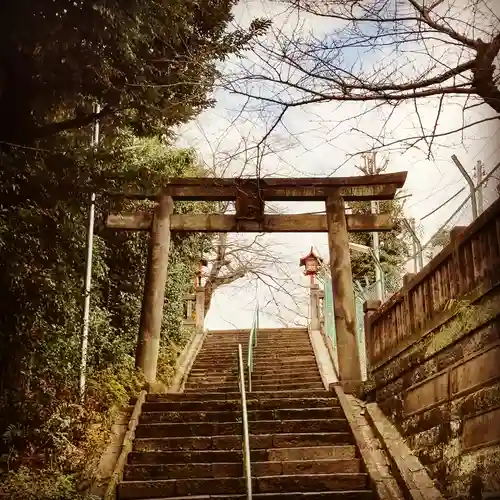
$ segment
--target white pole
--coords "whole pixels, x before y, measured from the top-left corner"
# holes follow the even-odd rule
[[[377,299],[383,302],[384,300],[384,292],[385,292],[382,281],[381,269],[380,269],[379,265],[375,265],[376,291]],[[380,262],[380,247],[379,236],[378,232],[372,232],[372,243],[374,255],[377,261]],[[371,210],[372,214],[378,214],[379,210],[378,201],[371,201]]]
[[[417,274],[419,270],[418,261],[417,251],[415,233],[415,219],[411,217],[410,221],[412,232],[412,248],[414,256],[414,273]]]
[[[87,238],[87,248],[84,291],[84,302],[83,323],[81,349],[80,380],[79,386],[80,392],[80,401],[83,403],[85,396],[88,344],[89,324],[90,302],[91,283],[92,271],[93,238],[94,234],[95,202],[95,193],[91,193],[89,211]],[[94,149],[99,141],[99,121],[95,119],[91,141],[91,145]],[[100,111],[100,107],[97,103],[94,107],[94,112],[97,113]]]
[[[457,155],[452,155],[451,158],[462,174],[469,185],[471,199],[472,213],[472,217],[474,221],[478,216],[478,211],[476,195],[476,188],[473,181],[461,163],[456,156]]]
[[[90,203],[89,218],[87,238],[86,272],[84,290],[85,297],[84,302],[83,327],[82,336],[81,355],[80,378],[80,398],[83,403],[85,395],[87,358],[89,325],[90,299],[91,283],[92,261],[93,240],[94,226],[95,202],[95,193],[92,193]]]
[[[372,234],[372,246],[374,255],[377,262],[375,266],[376,294],[376,298],[382,302],[384,301],[384,292],[385,292],[382,279],[381,270],[379,266],[380,260],[380,243],[378,231],[374,231]],[[374,175],[378,174],[379,172],[376,165],[376,152],[372,152],[371,158],[367,157],[366,165],[370,173]],[[371,203],[371,214],[379,214],[379,202],[374,200]]]
[[[477,195],[478,215],[482,214],[484,210],[484,204],[483,189],[484,185],[482,184],[483,176],[483,169],[482,160],[478,160],[476,166],[476,175]]]

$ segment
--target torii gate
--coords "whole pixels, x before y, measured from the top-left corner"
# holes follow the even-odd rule
[[[345,213],[344,201],[392,200],[397,190],[403,187],[407,172],[363,176],[320,178],[173,178],[157,193],[129,192],[113,193],[127,198],[157,200],[157,205],[153,213],[144,212],[113,214],[107,216],[106,227],[124,230],[144,230],[150,232],[149,254],[136,357],[136,366],[142,369],[148,382],[155,382],[165,292],[171,231],[218,232],[328,232],[328,236],[332,282],[335,295],[334,308],[337,339],[340,378],[348,390],[361,382],[358,347],[356,339],[355,308],[348,235],[349,231],[367,232],[392,230],[393,225],[389,214],[350,215]],[[232,215],[210,214],[173,214],[173,200],[208,201],[235,201],[236,214]],[[295,214],[291,215],[269,215],[264,213],[266,201],[325,201],[326,215]]]

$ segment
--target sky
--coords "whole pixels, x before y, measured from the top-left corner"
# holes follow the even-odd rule
[[[324,103],[294,108],[285,115],[282,124],[271,133],[260,167],[262,175],[295,177],[310,176],[346,176],[359,174],[355,167],[363,162],[356,154],[374,145],[367,135],[377,135],[384,126],[393,137],[410,136],[418,132],[419,119],[423,121],[425,127],[432,127],[437,110],[437,100],[420,104],[418,116],[411,103],[398,107],[386,124],[387,108],[360,118],[361,105]],[[389,152],[378,154],[381,161],[388,160],[388,172],[407,171],[408,175],[403,194],[408,195],[405,202],[405,215],[416,219],[421,240],[424,244],[442,225],[466,225],[472,221],[470,202],[453,215],[468,194],[466,181],[451,159],[455,154],[472,177],[477,161],[482,161],[486,174],[500,162],[500,127],[495,120],[466,129],[464,136],[458,134],[441,138],[433,147],[433,158],[428,158],[424,148],[405,150],[394,148]],[[298,260],[314,246],[322,257],[328,258],[326,234],[266,234],[260,239],[267,256],[274,256],[277,262],[268,272],[279,277],[282,290],[271,294],[262,282],[256,289],[255,281],[243,279],[216,292],[205,326],[211,329],[250,328],[258,294],[261,311],[261,327],[271,327],[302,320],[307,313],[307,281],[298,266]],[[216,174],[227,177],[255,173],[255,146],[266,133],[274,115],[257,102],[249,104],[246,99],[219,88],[215,94],[217,104],[180,130],[178,146],[195,148],[204,163],[213,167]],[[251,0],[239,3],[235,10],[236,23],[245,26],[255,17],[273,18],[273,32],[287,33],[298,26],[307,34],[324,35],[333,29],[331,20],[303,15],[300,19],[288,12],[277,2]],[[461,124],[463,101],[454,100],[443,107],[441,118],[443,130]],[[310,212],[325,210],[322,203],[289,203],[269,206],[267,211]],[[254,54],[247,54],[243,60],[229,60],[221,70],[233,72],[236,64],[253,69],[260,62]],[[496,199],[492,182],[484,189],[485,207]],[[363,60],[364,65],[383,63],[384,53],[373,60]],[[256,91],[269,96],[270,87],[257,83]],[[471,119],[480,119],[483,107],[468,113]],[[442,204],[461,188],[465,188],[463,192],[441,208]],[[239,241],[247,241],[253,235],[236,235]],[[273,43],[273,33],[269,33],[266,42]],[[500,11],[500,1],[491,4]],[[356,58],[350,53],[348,63]],[[417,54],[415,65],[421,64]],[[413,271],[411,261],[407,271]],[[454,5],[460,7],[461,0]]]

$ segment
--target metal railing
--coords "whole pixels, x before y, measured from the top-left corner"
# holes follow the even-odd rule
[[[318,280],[324,292],[322,317],[323,323],[324,334],[330,343],[334,367],[337,373],[339,372],[337,343],[335,319],[334,308],[334,296],[332,286],[331,275],[329,269],[325,266],[318,275]],[[356,329],[361,372],[363,380],[367,380],[366,342],[365,344],[363,303],[367,298],[360,288],[358,283],[354,282],[355,295]],[[374,284],[369,288],[367,287],[364,292],[369,291],[374,294],[376,285]]]
[[[253,326],[252,327],[249,334],[248,344],[247,363],[248,389],[250,393],[252,390],[252,383],[253,361],[253,357],[254,349],[257,344],[257,334],[259,326],[259,318],[258,305],[257,305],[254,316]]]
[[[247,500],[252,500],[252,481],[251,470],[250,447],[249,438],[248,419],[245,384],[245,375],[242,345],[238,344],[238,368],[239,376],[238,378],[241,397],[242,415],[242,430],[243,438],[242,442],[243,464],[244,474],[246,482]]]

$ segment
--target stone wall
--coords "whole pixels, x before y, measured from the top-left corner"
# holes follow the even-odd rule
[[[499,201],[470,226],[383,306],[373,311],[367,302],[365,322],[370,377],[365,392],[367,400],[377,402],[386,415],[395,423],[411,448],[426,466],[443,493],[454,499],[473,499],[500,498],[500,215]]]

